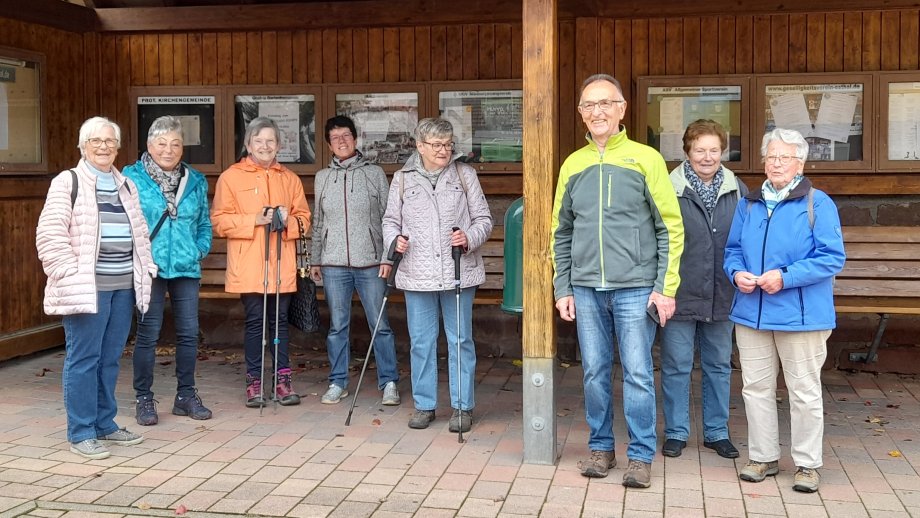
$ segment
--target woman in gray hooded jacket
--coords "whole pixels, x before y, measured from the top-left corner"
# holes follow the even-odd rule
[[[473,387],[476,357],[472,334],[472,305],[476,287],[485,281],[484,265],[479,249],[488,239],[492,229],[492,220],[488,205],[474,169],[468,165],[456,161],[460,154],[454,154],[453,129],[449,121],[442,119],[423,119],[415,130],[417,151],[395,175],[391,185],[383,224],[385,244],[396,241],[396,250],[404,255],[395,279],[396,286],[404,291],[410,340],[412,389],[416,412],[409,422],[409,427],[417,429],[427,428],[434,419],[437,402],[437,354],[438,322],[442,319],[448,345],[449,381],[453,414],[449,422],[450,432],[468,431],[472,423],[472,410],[475,405]],[[451,247],[463,247],[460,262],[460,298],[458,311],[454,287],[455,273]],[[461,359],[458,373],[457,353]]]
[[[384,171],[378,166],[370,164],[356,148],[356,129],[353,120],[345,116],[334,116],[325,123],[325,139],[333,154],[330,166],[318,172],[315,182],[315,198],[312,225],[312,257],[311,276],[316,281],[322,280],[327,303],[330,311],[330,327],[326,342],[330,365],[329,388],[320,400],[324,404],[335,404],[347,395],[348,367],[350,360],[349,332],[353,292],[358,291],[369,327],[372,331],[382,306],[385,289],[385,280],[391,269],[384,252],[381,224],[386,204],[388,185]],[[394,338],[385,312],[381,317],[373,348],[377,364],[378,388],[383,391],[382,405],[400,405],[400,397],[397,389],[398,377]]]

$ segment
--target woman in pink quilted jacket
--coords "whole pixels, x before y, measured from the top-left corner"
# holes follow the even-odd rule
[[[80,129],[78,145],[82,158],[74,168],[63,172],[52,180],[37,226],[36,245],[47,279],[44,301],[45,314],[63,316],[66,350],[62,376],[63,393],[67,420],[67,436],[72,452],[89,459],[103,459],[111,455],[105,444],[127,446],[142,443],[143,437],[118,426],[114,421],[117,411],[115,391],[120,359],[127,340],[135,305],[142,315],[147,311],[153,278],[158,270],[152,258],[147,226],[141,210],[135,185],[113,166],[120,144],[120,128],[113,121],[100,117],[93,117],[84,122]]]
[[[394,176],[389,192],[383,223],[384,243],[388,246],[396,240],[396,251],[405,254],[395,277],[396,286],[404,291],[410,340],[412,394],[416,411],[408,424],[409,428],[424,429],[434,420],[437,403],[437,343],[440,319],[447,337],[450,399],[453,410],[448,426],[451,432],[468,431],[472,424],[472,413],[474,406],[475,345],[472,338],[472,308],[476,287],[485,281],[484,263],[479,249],[488,239],[492,229],[492,216],[474,168],[456,160],[463,155],[454,151],[453,128],[449,121],[439,118],[421,120],[415,131],[417,150]],[[460,268],[459,337],[452,247],[461,247]],[[457,356],[458,352],[461,360],[458,370]]]

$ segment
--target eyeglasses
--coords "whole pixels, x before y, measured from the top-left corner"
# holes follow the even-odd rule
[[[455,144],[454,142],[440,143],[442,142],[431,142],[423,141],[423,143],[431,147],[435,152],[439,152],[443,149],[450,151],[454,148]]]
[[[258,148],[262,147],[273,148],[277,145],[277,141],[273,139],[268,139],[264,140],[260,139],[252,139],[251,142],[253,148]]]
[[[589,113],[593,112],[595,108],[599,108],[601,112],[606,112],[612,108],[616,104],[624,103],[626,100],[619,100],[604,99],[597,101],[585,101],[578,105],[579,110],[584,113]]]
[[[330,135],[329,139],[331,143],[332,142],[342,142],[354,139],[354,136],[350,132],[339,135]]]
[[[86,142],[95,148],[107,147],[117,147],[120,140],[114,139],[89,138]]]
[[[790,164],[794,160],[799,160],[799,158],[795,156],[791,155],[769,155],[763,158],[765,163],[770,164],[775,164],[777,160],[781,165],[785,166]]]

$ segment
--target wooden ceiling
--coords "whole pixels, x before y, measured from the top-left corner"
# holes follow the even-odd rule
[[[480,23],[487,21],[498,23],[521,23],[523,0],[310,0],[298,2],[283,0],[28,0],[0,0],[0,16],[51,26],[75,32],[233,31],[274,29],[281,30],[351,27],[369,27]],[[558,0],[558,18],[565,19],[584,17],[629,18],[651,18],[732,14],[776,14],[796,12],[824,12],[854,10],[915,9],[920,5],[920,0],[751,0],[710,0],[706,2],[692,2],[685,0]]]

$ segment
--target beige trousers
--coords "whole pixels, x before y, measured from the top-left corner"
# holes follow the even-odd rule
[[[780,460],[780,452],[776,394],[777,376],[781,367],[789,395],[791,430],[791,454],[796,467],[818,468],[823,465],[823,408],[821,372],[826,356],[826,340],[831,335],[831,330],[789,332],[756,330],[739,324],[735,326],[743,379],[743,396],[748,424],[749,460],[764,462]]]

